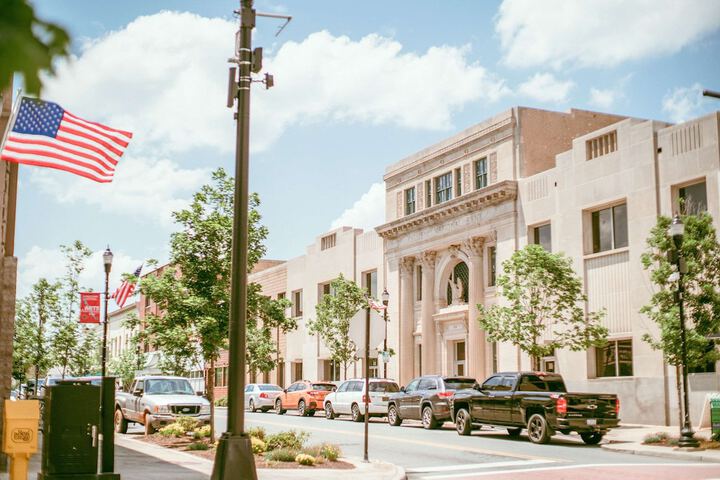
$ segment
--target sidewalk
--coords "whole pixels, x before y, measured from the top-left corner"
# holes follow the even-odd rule
[[[603,449],[620,452],[660,457],[672,459],[720,463],[720,450],[708,450],[696,451],[678,450],[672,447],[648,445],[642,443],[646,435],[660,432],[664,432],[676,437],[679,433],[679,426],[660,426],[624,424],[620,427],[609,431],[605,438],[608,442],[601,445]],[[709,439],[711,434],[708,428],[695,433],[695,437],[699,439]]]

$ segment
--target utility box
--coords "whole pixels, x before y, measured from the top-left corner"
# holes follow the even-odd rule
[[[720,435],[720,397],[716,397],[711,399],[710,404],[710,409],[711,431],[713,436]]]
[[[100,422],[100,387],[85,381],[63,381],[47,389],[43,416],[44,428],[41,469],[38,480],[48,480],[56,478],[71,478],[97,474],[98,460],[98,433]]]

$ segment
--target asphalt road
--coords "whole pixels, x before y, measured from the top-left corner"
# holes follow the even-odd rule
[[[431,431],[424,430],[419,422],[405,421],[401,427],[392,427],[383,419],[373,418],[369,427],[369,458],[405,466],[409,479],[469,479],[500,475],[501,479],[517,478],[518,473],[525,479],[599,479],[606,480],[616,478],[661,480],[666,479],[720,479],[720,465],[685,462],[605,451],[598,446],[586,446],[578,435],[556,435],[548,445],[531,444],[524,434],[518,439],[510,439],[503,429],[484,428],[468,437],[459,436],[449,422],[443,428]],[[318,412],[315,417],[300,417],[290,412],[280,416],[271,411],[267,413],[246,413],[246,427],[261,426],[269,433],[292,429],[307,431],[310,435],[309,444],[327,442],[339,445],[345,456],[363,458],[363,425],[344,418],[328,421]],[[216,410],[216,426],[218,433],[226,429],[226,410]]]

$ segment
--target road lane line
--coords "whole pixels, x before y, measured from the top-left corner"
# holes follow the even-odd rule
[[[681,467],[703,467],[707,468],[710,464],[706,463],[691,464],[685,463],[667,463],[669,464],[655,463],[621,464],[579,464],[556,466],[516,469],[500,471],[482,472],[469,472],[457,474],[441,475],[422,477],[421,478],[429,480],[431,479],[436,480],[443,479],[486,476],[493,475],[507,475],[521,473],[576,469],[618,467],[666,467],[670,466]]]
[[[566,460],[540,456],[505,452],[482,448],[458,446],[426,441],[405,439],[398,437],[375,434],[369,434],[371,438],[386,440],[443,449],[450,450],[476,453],[529,460],[541,460],[553,462],[566,463]],[[264,420],[257,420],[248,418],[248,422],[285,427],[319,431],[323,432],[364,437],[364,433],[326,428],[301,426]]]
[[[527,466],[535,464],[540,464],[555,463],[550,460],[521,460],[519,461],[505,461],[485,463],[442,466],[428,467],[406,468],[406,473],[411,473],[415,474],[441,472],[457,471],[462,470],[483,469],[512,466]]]

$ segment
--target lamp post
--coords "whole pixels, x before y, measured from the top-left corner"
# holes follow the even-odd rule
[[[695,438],[690,421],[688,395],[688,382],[687,349],[684,310],[684,289],[683,278],[687,270],[686,264],[681,249],[683,241],[684,231],[684,225],[681,220],[679,215],[676,213],[670,226],[668,232],[672,239],[675,248],[673,259],[677,269],[678,275],[678,287],[676,293],[676,300],[678,304],[679,311],[681,346],[682,377],[683,395],[683,424],[681,427],[681,436],[677,445],[682,448],[696,448],[700,445]]]
[[[113,257],[113,253],[108,246],[103,255],[103,260],[105,276],[103,336],[101,358],[102,379],[101,386],[101,418],[99,427],[100,433],[101,468],[100,469],[102,475],[108,479],[120,479],[119,475],[113,473],[114,469],[114,449],[113,410],[112,405],[114,398],[114,379],[107,377],[107,346],[108,324],[109,284],[109,275],[111,271]]]
[[[387,373],[388,355],[387,351],[388,323],[388,314],[389,294],[385,288],[382,294],[382,302],[384,306],[383,317],[385,324],[385,330],[383,346],[383,350],[384,376],[383,378],[387,379]]]
[[[364,366],[365,386],[364,405],[365,409],[364,422],[364,441],[363,460],[368,463],[369,460],[368,455],[369,433],[369,395],[370,397],[369,384],[370,368],[369,364],[370,344],[370,298],[368,294],[366,301],[365,338],[365,353]]]
[[[109,276],[112,266],[113,254],[108,245],[108,247],[103,254],[103,261],[105,273],[104,311],[103,333],[102,354],[101,366],[102,368],[102,377],[106,377],[107,343],[108,321],[109,284]]]

